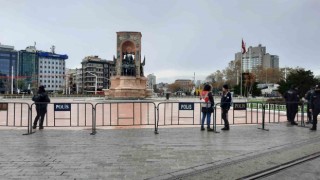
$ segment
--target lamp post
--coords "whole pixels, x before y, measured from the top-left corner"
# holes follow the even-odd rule
[[[95,96],[97,93],[97,75],[92,73],[88,71],[85,71],[88,73],[94,76],[95,76],[96,80],[95,81]]]

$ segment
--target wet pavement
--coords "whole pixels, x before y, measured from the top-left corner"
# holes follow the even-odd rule
[[[58,128],[46,128],[41,131],[37,130],[34,134],[22,136],[26,129],[5,127],[0,127],[0,179],[208,179],[237,179],[262,170],[320,151],[320,132],[311,132],[306,128],[294,126],[290,126],[285,123],[278,124],[267,124],[268,131],[259,130],[257,125],[231,126],[231,131],[217,133],[201,131],[199,127],[160,127],[159,134],[155,136],[153,128],[135,128],[121,127],[117,129],[99,128],[96,135],[90,135],[90,129]],[[288,176],[275,174],[274,179],[281,179]],[[315,170],[309,176],[316,178],[319,171]]]

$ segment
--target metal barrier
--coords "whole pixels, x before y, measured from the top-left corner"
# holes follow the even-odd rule
[[[295,104],[298,105],[298,112],[297,112],[295,117],[295,121],[300,121],[301,125],[300,123],[301,126],[305,126],[305,122],[304,121],[307,117],[307,111],[308,111],[306,103],[302,102],[303,103],[289,102],[275,102],[271,103],[267,103],[265,104],[267,113],[266,114],[266,119],[267,119],[269,123],[275,122],[276,123],[284,122],[288,121],[287,114],[288,114],[287,107],[289,105]]]
[[[123,101],[119,102],[113,102],[97,103],[95,106],[95,117],[94,121],[95,127],[100,126],[141,126],[154,125],[156,131],[156,105],[154,102],[140,101]],[[96,128],[93,132],[96,133]]]
[[[238,124],[261,124],[261,128],[258,129],[261,129],[266,130],[265,127],[265,106],[263,103],[257,102],[234,102],[236,103],[232,103],[232,107],[230,109],[228,114],[229,124],[235,125]],[[222,117],[221,109],[220,107],[221,103],[217,103],[215,106],[215,119],[217,119],[217,116],[220,117],[220,124],[216,124],[218,125],[222,125],[224,124],[221,115]],[[218,123],[218,120],[214,121]]]
[[[94,132],[94,128],[95,128],[93,123],[94,119],[95,111],[93,104],[89,103],[32,103],[30,109],[31,113],[30,120],[30,128],[31,126],[36,114],[36,107],[35,109],[36,104],[47,104],[47,114],[46,112],[44,123],[43,122],[44,127],[92,127],[92,132]],[[33,133],[32,128],[30,133]]]
[[[27,133],[28,135],[30,130],[29,123],[30,117],[30,107],[28,103],[12,102],[3,102],[1,103],[0,104],[0,118],[1,116],[0,122],[0,126],[17,127],[26,127],[28,128]]]
[[[176,125],[201,125],[202,114],[201,109],[201,102],[161,102],[157,104],[151,101],[119,101],[115,102],[110,102],[98,103],[94,105],[90,103],[36,103],[39,104],[48,104],[47,111],[44,122],[44,127],[91,127],[92,131],[92,135],[96,134],[97,127],[102,126],[147,126],[152,125],[156,134],[159,132],[159,126]],[[229,124],[261,124],[263,130],[265,130],[265,123],[277,123],[286,121],[287,110],[286,105],[291,103],[276,102],[272,103],[250,102],[235,102],[230,110],[229,114]],[[0,103],[0,126],[27,127],[27,134],[33,134],[32,125],[36,112],[35,103],[32,104],[15,102]],[[214,105],[214,112],[211,116],[214,132],[217,132],[216,126],[223,124],[221,116],[220,102]],[[306,107],[305,103],[298,103],[298,112],[296,115],[296,120],[301,121],[301,126],[305,126],[304,121],[306,114]]]
[[[160,126],[175,125],[201,125],[202,114],[201,111],[201,104],[204,102],[162,102],[158,104],[157,109],[157,125],[155,131],[156,134],[158,134],[158,127]],[[213,127],[215,133],[216,131],[215,122],[213,122]],[[215,118],[213,118],[213,113],[211,116],[212,121],[215,121]]]

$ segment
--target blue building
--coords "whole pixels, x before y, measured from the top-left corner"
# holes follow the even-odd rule
[[[0,44],[0,92],[1,94],[8,93],[16,93],[17,89],[17,64],[18,52],[14,50],[14,46],[12,46],[4,45]]]
[[[38,65],[39,69],[38,73],[39,75],[39,79],[38,83],[41,85],[45,86],[47,91],[56,92],[63,91],[67,88],[66,79],[66,67],[65,60],[68,59],[68,56],[64,54],[56,54],[54,51],[54,45],[52,48],[52,52],[48,52],[38,51],[39,63]]]

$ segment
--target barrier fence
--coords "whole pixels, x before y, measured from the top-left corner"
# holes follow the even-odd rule
[[[121,101],[121,102],[87,103],[47,103],[47,113],[43,125],[46,127],[91,127],[91,135],[96,134],[97,127],[110,126],[154,126],[155,133],[159,134],[159,127],[163,126],[188,125],[201,125],[201,120],[203,115],[201,111],[201,106],[202,102],[171,102],[167,101],[158,103],[145,101]],[[277,102],[271,103],[249,102],[235,102],[232,106],[228,114],[229,124],[233,125],[240,124],[254,124],[261,125],[261,129],[265,129],[265,123],[278,123],[287,121],[287,107],[293,104],[298,105],[298,111],[295,120],[301,122],[300,126],[305,126],[304,120],[307,119],[307,107],[305,103],[289,103]],[[17,127],[27,127],[27,134],[33,134],[32,125],[33,121],[36,115],[36,103],[32,104],[15,102],[5,102],[0,104],[0,126]],[[216,129],[217,125],[223,125],[224,123],[221,117],[221,112],[220,103],[216,103],[213,108],[215,112],[211,114],[211,124],[215,132],[219,132]]]
[[[154,102],[134,102],[136,101],[127,102],[113,102],[97,103],[94,107],[95,111],[94,128],[94,134],[96,131],[96,127],[103,126],[143,126],[154,125],[156,130],[156,106]]]

